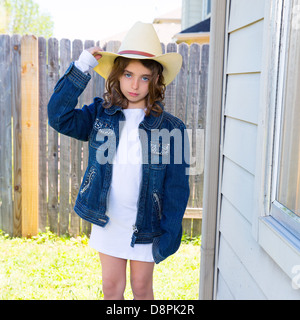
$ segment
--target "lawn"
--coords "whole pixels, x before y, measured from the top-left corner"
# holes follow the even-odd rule
[[[89,247],[87,237],[69,238],[58,237],[49,232],[40,234],[36,237],[30,239],[18,238],[10,238],[0,231],[0,300],[14,300],[18,299],[27,300],[87,300],[96,300],[103,299],[101,283],[101,269],[98,254],[95,250]],[[154,277],[154,287],[155,299],[162,300],[194,300],[198,299],[200,259],[200,251],[199,238],[189,242],[184,236],[182,244],[178,252],[161,263],[155,266]],[[128,278],[125,294],[125,299],[133,299],[129,283],[129,269]]]

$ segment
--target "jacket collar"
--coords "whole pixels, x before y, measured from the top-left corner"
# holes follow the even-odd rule
[[[154,112],[151,112],[149,116],[145,116],[145,117],[141,124],[144,128],[150,130],[159,128],[163,119],[163,113],[162,113],[158,116],[154,115]],[[106,107],[103,111],[107,114],[112,116],[113,115],[122,110],[123,109],[119,106],[117,106],[113,105],[113,106],[107,109]],[[159,104],[163,111],[164,109],[164,108],[162,104],[160,102]]]

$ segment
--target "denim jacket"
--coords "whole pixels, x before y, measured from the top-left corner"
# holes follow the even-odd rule
[[[146,116],[139,126],[139,133],[142,149],[142,179],[139,193],[137,217],[132,236],[131,245],[153,243],[153,256],[155,263],[158,263],[177,251],[180,245],[182,234],[182,221],[189,196],[189,182],[188,167],[189,145],[184,122],[164,111],[159,116],[152,114]],[[75,204],[74,211],[83,219],[100,226],[105,227],[110,218],[106,215],[107,199],[112,177],[113,166],[112,162],[119,140],[122,125],[119,125],[126,119],[120,106],[114,106],[107,108],[103,108],[103,99],[95,97],[92,104],[75,109],[79,97],[90,80],[91,76],[82,72],[72,63],[62,78],[58,81],[48,105],[48,111],[49,125],[62,134],[84,141],[89,141],[89,152],[88,165]]]

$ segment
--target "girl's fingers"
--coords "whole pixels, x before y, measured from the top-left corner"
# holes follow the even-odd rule
[[[92,47],[86,50],[88,51],[98,60],[102,57],[100,53],[102,50],[103,52],[103,49],[99,47]]]
[[[98,60],[103,56],[97,53],[95,54],[94,55],[95,59]]]

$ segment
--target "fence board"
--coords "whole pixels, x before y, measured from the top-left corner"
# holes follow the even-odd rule
[[[92,77],[86,88],[83,93],[83,96],[82,105],[88,105],[93,102],[94,94],[94,81],[95,75],[93,71],[90,73]],[[88,161],[88,142],[83,142],[82,145],[82,175],[83,175],[87,167]],[[91,230],[91,225],[88,221],[82,220],[81,233],[88,234],[90,234]],[[87,49],[95,46],[95,42],[92,40],[86,40],[84,44],[84,48]]]
[[[47,81],[47,42],[45,38],[40,37],[38,40],[39,60],[39,124],[40,128],[39,133],[39,230],[45,231],[47,226],[47,183],[46,185],[47,177],[47,113],[48,94]]]
[[[54,129],[49,126],[48,129],[48,211],[48,224],[51,231],[57,233],[58,231],[58,167],[58,133]],[[58,80],[59,76],[58,44],[57,39],[51,37],[48,41],[48,100],[53,93],[53,89]]]
[[[94,96],[97,97],[102,97],[104,93],[105,89],[105,82],[104,78],[100,77],[97,73],[93,71],[94,79]],[[96,46],[101,47],[100,43],[98,40],[96,43]]]
[[[39,150],[39,125],[38,78],[38,41],[36,37],[32,36],[23,36],[21,40],[22,49],[21,54],[21,65],[22,69],[21,82],[22,112],[22,171],[22,236],[29,236],[36,235],[38,231],[38,224],[39,180],[38,160]]]
[[[195,155],[197,160],[197,166],[196,170],[198,173],[195,177],[194,186],[195,190],[194,203],[193,207],[203,208],[203,193],[204,171],[204,155],[205,149],[204,147],[206,123],[206,111],[207,101],[208,79],[208,72],[209,50],[209,45],[202,45],[201,49],[200,75],[198,88],[199,96],[199,105],[197,109],[198,115],[197,114],[198,123],[193,124],[195,128],[198,128],[196,138],[196,142],[197,146]]]
[[[170,114],[175,114],[176,106],[176,88],[177,88],[176,84],[176,80],[173,81],[167,86],[165,94],[165,109],[166,111],[172,113]],[[167,46],[167,53],[173,52],[177,52],[177,44],[173,43],[169,43]]]
[[[81,180],[81,154],[82,142],[74,139],[72,139],[71,142],[71,205],[72,209],[71,213],[71,217],[70,234],[72,235],[76,235],[80,234],[80,220],[78,215],[74,212],[73,208],[79,191]],[[78,60],[79,56],[83,49],[83,45],[81,40],[74,40],[72,44],[72,60],[74,61]],[[81,103],[81,99],[79,99],[79,105],[76,107],[78,108]]]
[[[0,35],[0,47],[2,48],[0,52],[0,115],[1,119],[0,130],[0,153],[1,157],[0,176],[0,223],[7,233],[11,234],[13,233],[12,226],[12,178],[11,139],[11,73],[10,62],[11,52],[10,37],[5,35]]]
[[[59,230],[59,234],[65,234],[69,233],[69,223],[71,210],[70,197],[70,179],[71,169],[70,165],[71,161],[71,138],[65,135],[60,134],[60,191]],[[60,42],[60,77],[62,77],[69,65],[71,61],[71,41],[67,39],[62,39]]]
[[[182,55],[183,59],[182,67],[177,77],[176,103],[176,109],[175,116],[176,116],[185,122],[186,108],[187,91],[188,83],[188,54],[189,48],[187,44],[185,43],[180,43],[179,45],[178,52]]]
[[[196,155],[196,151],[200,146],[198,145],[196,140],[197,136],[198,126],[197,127],[198,121],[199,95],[199,85],[200,77],[199,79],[200,67],[200,50],[201,48],[199,44],[193,44],[190,46],[189,65],[189,83],[188,90],[187,101],[189,108],[187,109],[186,124],[188,128],[192,128],[192,138],[190,142],[192,155],[191,158]],[[188,206],[190,207],[194,207],[194,203],[197,203],[198,194],[196,192],[196,187],[195,180],[196,174],[190,174],[189,180],[190,182],[190,189],[191,197],[190,195]],[[197,171],[193,172],[197,174]]]
[[[206,44],[202,46],[201,51],[201,66],[199,94],[200,99],[199,106],[198,124],[199,128],[201,128],[205,129],[206,121],[206,110],[207,102],[208,80],[208,73],[209,49],[209,45]]]
[[[13,128],[13,155],[14,153],[13,162],[13,190],[14,188],[13,194],[14,198],[13,207],[13,236],[22,236],[22,197],[21,164],[21,146],[22,142],[21,119],[21,94],[20,96],[21,88],[21,38],[18,34],[11,37],[12,59],[12,106]]]

